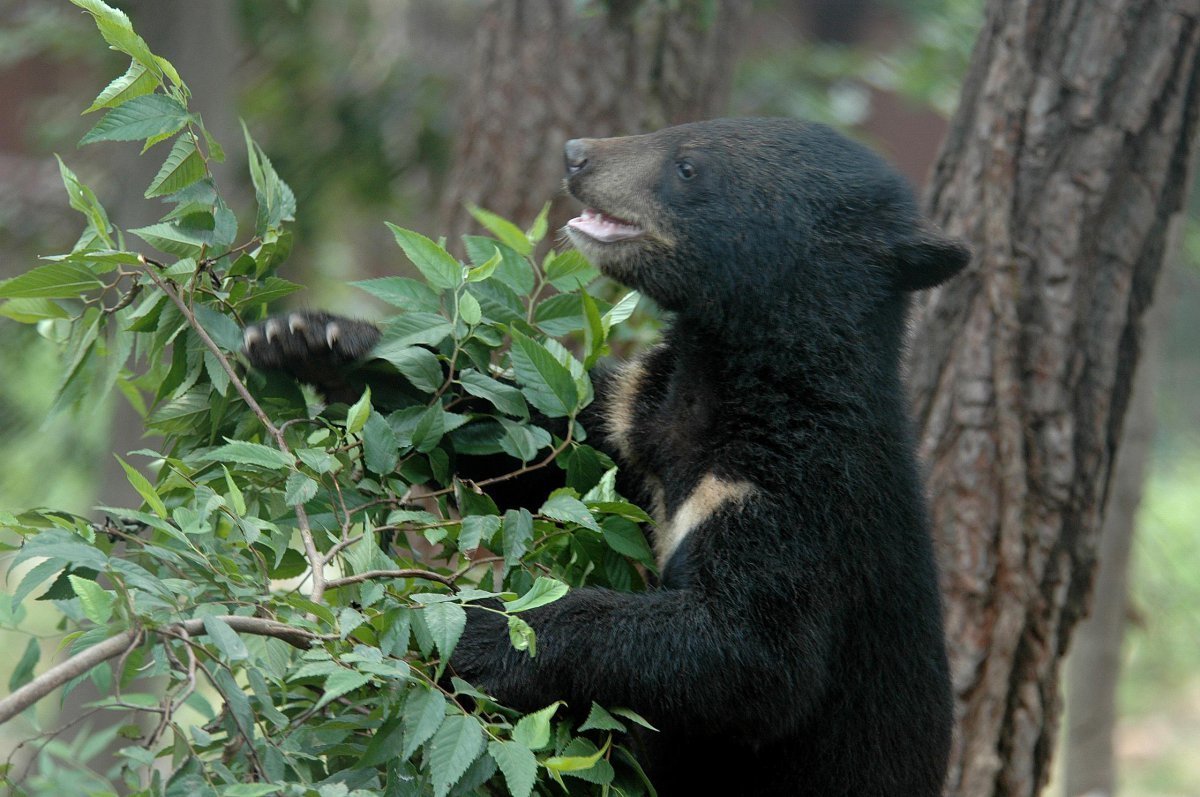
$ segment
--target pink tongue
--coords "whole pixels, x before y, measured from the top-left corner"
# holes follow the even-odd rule
[[[568,226],[602,242],[614,242],[634,238],[643,234],[643,230],[635,225],[612,218],[590,208],[585,208],[581,215],[568,221]]]

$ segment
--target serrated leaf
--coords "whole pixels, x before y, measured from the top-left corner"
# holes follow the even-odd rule
[[[607,752],[611,744],[611,735],[602,747],[597,750],[589,740],[577,738],[565,748],[562,755],[549,757],[542,763],[554,774],[569,774],[593,783],[602,784],[610,783],[615,773],[608,761],[602,759],[603,755]]]
[[[360,397],[349,409],[347,413],[346,424],[347,433],[356,434],[362,430],[371,414],[371,393],[369,385]]]
[[[400,315],[390,320],[383,327],[381,339],[373,351],[373,355],[388,360],[399,351],[414,345],[436,346],[453,331],[453,327],[447,319],[440,315],[431,313],[415,312]]]
[[[164,518],[169,517],[165,505],[148,479],[118,456],[114,454],[127,476],[129,482],[155,513]]]
[[[576,523],[597,532],[602,530],[587,506],[567,492],[563,491],[556,491],[542,506],[539,510],[539,514],[564,522]]]
[[[558,253],[551,253],[544,264],[545,278],[557,289],[561,291],[571,291],[584,288],[599,276],[599,271],[589,263],[583,255],[577,250],[573,249]]]
[[[144,194],[148,198],[174,193],[200,180],[206,173],[206,167],[202,158],[190,136],[181,136],[176,141],[159,171]]]
[[[502,242],[519,254],[528,255],[532,250],[533,246],[526,235],[514,224],[496,214],[474,205],[469,205],[468,210],[475,219]]]
[[[293,221],[296,208],[296,200],[291,188],[279,177],[270,160],[263,151],[253,140],[244,122],[242,124],[252,182],[255,188],[258,210],[256,218],[256,233],[263,237],[270,231],[279,229],[284,221]]]
[[[126,72],[108,84],[83,113],[90,113],[103,108],[115,107],[136,97],[152,93],[158,85],[158,78],[139,62],[133,60]]]
[[[466,622],[466,613],[461,605],[451,602],[442,602],[426,606],[422,611],[424,621],[443,660],[449,659],[463,632]]]
[[[588,716],[583,724],[579,726],[578,731],[597,730],[611,730],[623,733],[627,731],[626,726],[597,703],[592,702]]]
[[[396,241],[409,259],[431,285],[437,289],[452,290],[458,286],[462,278],[462,268],[456,259],[441,246],[419,233],[387,223]]]
[[[483,750],[485,738],[478,720],[474,716],[455,715],[447,718],[429,744],[427,759],[434,783],[435,797],[445,797]]]
[[[70,206],[84,215],[88,221],[88,228],[109,247],[113,247],[114,243],[110,235],[111,226],[106,212],[93,191],[79,180],[73,171],[67,167],[56,153],[55,157],[58,164],[61,178],[68,195]]]
[[[550,722],[559,707],[565,703],[557,701],[538,711],[523,717],[519,720],[513,730],[512,735],[513,740],[534,751],[540,750],[549,745],[551,737],[551,729]]]
[[[527,296],[534,287],[536,280],[532,265],[529,261],[511,248],[490,238],[483,236],[464,235],[463,241],[471,262],[478,266],[485,264],[498,252],[502,258],[493,275],[495,279],[504,284],[519,305],[520,301],[518,294]]]
[[[175,223],[161,222],[140,228],[130,229],[129,231],[160,251],[186,258],[193,258],[199,256],[205,245],[209,243],[209,231],[196,228],[191,228]]]
[[[536,777],[537,761],[532,751],[518,742],[509,740],[497,740],[489,743],[488,752],[496,762],[504,776],[506,784],[512,797],[530,797]]]
[[[490,401],[497,409],[506,414],[523,419],[529,419],[528,409],[524,397],[516,387],[504,383],[471,369],[460,371],[457,378],[467,393]]]
[[[407,759],[426,741],[433,736],[442,724],[445,717],[446,701],[440,692],[433,689],[426,689],[418,687],[411,691],[405,703],[402,719],[404,730],[404,742],[400,757]]]
[[[234,481],[227,467],[222,465],[226,481],[228,493],[233,504],[234,510],[237,515],[241,516],[246,514],[246,504],[243,494]]]
[[[507,612],[516,613],[540,607],[553,602],[567,594],[569,588],[567,584],[552,578],[539,576],[527,593],[515,600],[505,602],[504,607]]]
[[[100,626],[106,625],[111,618],[116,597],[114,593],[105,590],[93,581],[74,575],[68,575],[68,579],[75,594],[80,600],[84,613],[88,619]]]
[[[237,633],[226,622],[215,616],[205,616],[203,620],[204,627],[209,638],[226,659],[230,661],[238,661],[248,659],[250,654],[245,644]]]
[[[640,294],[636,291],[630,291],[602,316],[602,324],[606,335],[612,327],[627,320],[635,310],[640,300]]]
[[[11,673],[8,683],[8,688],[10,693],[15,691],[33,679],[35,669],[40,659],[41,651],[39,642],[37,638],[31,637],[26,644],[25,650]]]
[[[482,320],[482,311],[479,303],[471,293],[464,292],[459,296],[458,303],[459,318],[469,326],[475,326]]]
[[[490,278],[502,261],[502,255],[498,249],[495,249],[495,253],[483,263],[468,270],[466,278],[468,282],[480,282]]]
[[[528,544],[533,538],[533,522],[531,514],[525,509],[519,510],[509,510],[505,513],[502,525],[502,542],[505,564],[510,567],[518,563],[528,548]]]
[[[147,94],[132,99],[108,111],[103,119],[88,132],[79,142],[79,146],[102,141],[132,141],[173,134],[182,129],[189,119],[187,111],[175,98],[162,94]]]
[[[550,417],[560,417],[572,414],[579,404],[579,397],[572,374],[542,344],[527,337],[514,329],[511,333],[513,342],[510,351],[510,358],[518,380],[525,386],[523,393],[530,403]]]
[[[290,456],[277,449],[263,445],[244,441],[234,440],[207,452],[203,457],[209,461],[224,462],[230,461],[259,466],[271,469],[279,470],[290,469],[293,465],[293,461]]]
[[[398,442],[392,429],[385,418],[377,412],[372,411],[362,430],[362,438],[365,464],[368,470],[377,474],[389,474],[396,468],[399,459]]]
[[[303,473],[293,472],[286,479],[284,501],[289,505],[293,506],[305,504],[316,496],[319,486],[317,482]]]
[[[413,346],[399,349],[390,346],[376,352],[376,356],[393,364],[415,387],[424,392],[435,393],[443,384],[443,368],[436,355],[427,349],[419,346]]]
[[[458,548],[460,552],[468,553],[478,548],[484,539],[489,540],[501,526],[501,517],[494,515],[472,515],[463,518],[458,541]]]
[[[370,681],[370,677],[364,673],[348,669],[339,669],[339,671],[327,676],[323,685],[324,693],[315,708],[319,708],[347,693],[365,685]]]
[[[427,285],[411,278],[399,277],[380,278],[349,283],[367,292],[384,302],[406,310],[433,313],[438,313],[440,309],[439,295]]]
[[[551,206],[551,202],[546,202],[525,234],[528,240],[533,244],[540,242],[545,236],[548,230],[548,216]]]
[[[111,47],[132,57],[156,75],[167,74],[176,85],[181,85],[178,75],[169,63],[153,54],[143,39],[134,32],[131,22],[125,13],[108,5],[101,0],[71,0],[72,3],[90,13],[94,18],[101,35]]]
[[[54,262],[36,267],[24,273],[0,283],[0,298],[74,298],[85,292],[102,287],[102,283],[91,270],[72,262]]]

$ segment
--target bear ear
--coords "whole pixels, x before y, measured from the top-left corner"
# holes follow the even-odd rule
[[[902,290],[913,291],[931,288],[946,281],[966,266],[970,259],[970,250],[964,243],[944,236],[924,224],[913,237],[899,244],[895,249],[896,287]]]

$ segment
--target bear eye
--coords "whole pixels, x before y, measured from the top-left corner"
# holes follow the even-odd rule
[[[686,160],[682,160],[677,163],[677,172],[680,178],[685,181],[693,180],[697,173],[697,169],[691,161]]]

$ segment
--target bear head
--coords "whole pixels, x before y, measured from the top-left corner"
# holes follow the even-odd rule
[[[942,236],[920,219],[911,189],[903,178],[869,149],[822,125],[786,119],[721,119],[667,128],[651,134],[602,139],[575,139],[566,143],[567,191],[586,206],[580,215],[567,223],[566,234],[576,247],[607,275],[650,296],[666,309],[682,314],[738,313],[796,302],[812,304],[858,297],[857,310],[868,313],[905,292],[938,285],[961,269],[970,258],[966,246]]]

